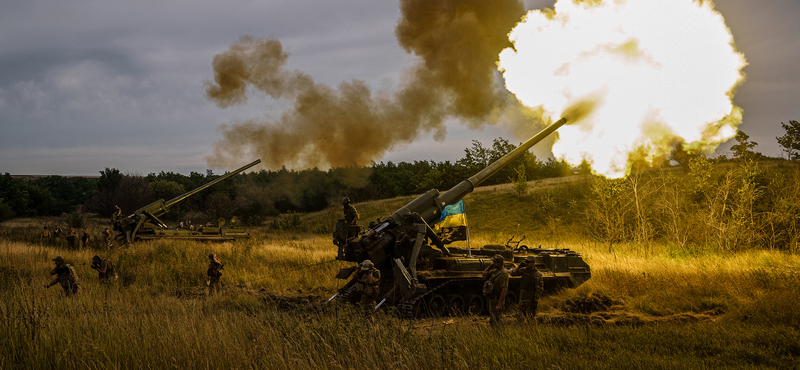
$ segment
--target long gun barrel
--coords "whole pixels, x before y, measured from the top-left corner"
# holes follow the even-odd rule
[[[137,210],[127,218],[139,217],[138,222],[133,232],[134,235],[147,219],[159,226],[164,228],[168,227],[157,218],[167,213],[172,206],[197,193],[260,163],[260,158],[240,168],[230,172],[216,179],[197,188],[176,197],[166,202],[162,199],[153,202]]]
[[[168,208],[177,203],[182,201],[187,198],[205,189],[214,185],[231,177],[256,165],[262,161],[258,159],[242,167],[224,175],[219,178],[190,191],[176,197],[164,203],[164,207]]]
[[[429,224],[436,221],[439,217],[441,211],[447,205],[455,204],[474,190],[477,186],[506,165],[517,158],[543,139],[568,122],[564,117],[547,127],[515,149],[489,165],[481,171],[441,194],[435,189],[430,190],[405,206],[393,213],[391,217],[396,220],[412,213],[416,213]]]

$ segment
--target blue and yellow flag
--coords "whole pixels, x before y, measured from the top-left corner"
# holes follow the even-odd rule
[[[454,241],[467,240],[467,228],[466,217],[463,200],[458,202],[458,203],[444,207],[439,220],[435,227],[437,234],[444,243],[448,244]]]

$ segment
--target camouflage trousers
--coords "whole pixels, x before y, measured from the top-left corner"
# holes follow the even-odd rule
[[[362,294],[361,300],[361,304],[364,311],[365,316],[370,319],[373,317],[375,309],[375,297],[370,296],[366,294]]]
[[[503,309],[497,310],[496,308],[499,302],[499,297],[488,297],[487,299],[488,305],[487,310],[490,317],[489,321],[490,325],[497,325],[501,322],[502,318]]]
[[[209,283],[208,285],[209,289],[209,293],[213,293],[220,292],[221,290],[221,286],[220,277],[216,276],[209,276]]]
[[[79,285],[75,282],[64,280],[63,280],[59,282],[64,291],[64,294],[68,297],[77,293],[79,288]]]
[[[538,306],[538,297],[526,297],[526,299],[521,299],[518,308],[518,319],[521,321],[525,321],[533,319],[536,315]]]

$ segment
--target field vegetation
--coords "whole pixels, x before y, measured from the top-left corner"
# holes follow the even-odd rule
[[[285,215],[251,230],[252,239],[238,244],[156,241],[128,247],[68,249],[65,244],[42,242],[37,236],[42,227],[64,219],[17,219],[0,224],[0,368],[28,369],[69,368],[408,368],[659,369],[692,368],[797,368],[800,358],[800,257],[797,253],[797,169],[790,166],[767,166],[745,161],[722,166],[696,159],[692,165],[707,169],[708,177],[697,176],[698,170],[641,171],[625,180],[608,180],[588,176],[532,181],[526,194],[520,194],[512,183],[479,189],[465,199],[474,248],[487,243],[503,244],[512,236],[531,246],[568,248],[581,252],[592,269],[593,278],[576,289],[569,289],[544,297],[536,323],[518,323],[510,317],[498,328],[489,327],[485,317],[451,317],[401,321],[392,310],[380,311],[372,325],[361,316],[359,308],[325,301],[345,282],[332,278],[345,263],[335,261],[336,250],[331,241],[332,223],[341,216],[338,206],[314,213]],[[45,290],[56,254],[75,266],[82,281],[77,297],[63,299],[58,285]],[[207,295],[205,281],[208,253],[214,251],[226,262],[223,294]],[[414,197],[400,197],[357,204],[363,224],[390,213]],[[110,257],[119,270],[119,280],[111,286],[100,284],[89,264],[93,254]],[[94,236],[108,219],[86,217],[86,224]]]

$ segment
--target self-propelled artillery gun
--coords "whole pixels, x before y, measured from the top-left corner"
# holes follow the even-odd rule
[[[511,248],[500,245],[488,245],[478,249],[447,247],[432,228],[439,219],[445,206],[457,203],[489,177],[566,123],[566,119],[562,118],[473,176],[441,194],[436,188],[428,191],[388,216],[373,221],[365,232],[360,232],[357,226],[347,224],[345,220],[338,220],[334,241],[338,248],[337,260],[361,263],[369,258],[381,272],[380,295],[375,299],[383,305],[395,305],[404,317],[417,317],[423,315],[439,316],[449,312],[481,314],[486,306],[481,290],[483,283],[482,272],[490,265],[495,254],[503,255],[506,269],[512,268],[530,256],[534,256],[537,267],[542,273],[546,290],[576,287],[591,277],[590,269],[580,254],[567,249]],[[351,280],[338,291],[336,297],[354,302],[358,296],[355,281]],[[506,297],[507,303],[515,303],[519,294],[520,277],[511,277]],[[347,280],[356,268],[342,268],[336,277]]]
[[[129,243],[138,241],[162,239],[218,241],[233,241],[241,239],[248,239],[249,235],[246,230],[238,226],[235,218],[228,221],[220,219],[214,224],[210,224],[197,226],[187,225],[176,227],[169,227],[159,219],[169,212],[172,207],[186,199],[210,187],[235,175],[260,163],[259,159],[197,188],[169,200],[159,199],[137,210],[128,216],[116,215],[112,221],[116,241],[122,243]]]

